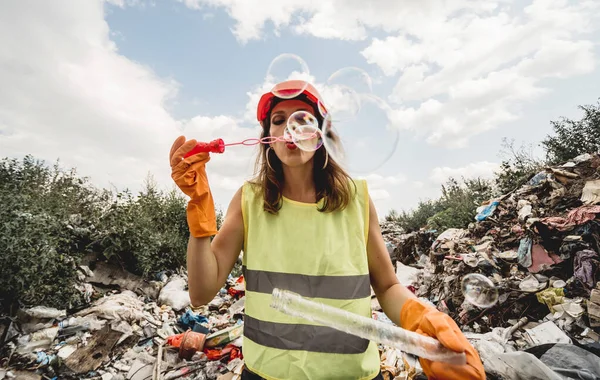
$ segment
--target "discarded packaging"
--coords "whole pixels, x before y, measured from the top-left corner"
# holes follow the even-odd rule
[[[185,309],[190,303],[189,292],[185,290],[187,283],[185,279],[179,276],[173,276],[160,292],[159,296],[158,301],[161,305],[168,305],[177,311]]]
[[[234,341],[242,335],[243,331],[243,324],[239,324],[228,328],[209,335],[206,338],[205,347],[215,347],[224,345]]]

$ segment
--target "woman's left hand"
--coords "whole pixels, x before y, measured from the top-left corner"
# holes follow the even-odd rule
[[[467,363],[463,365],[456,365],[440,362],[434,362],[424,359],[420,359],[421,366],[429,379],[449,379],[482,380],[486,379],[485,371],[478,353],[468,341],[454,321],[447,315],[415,298],[411,298],[402,306],[401,315],[402,327],[411,331],[437,339],[441,344],[452,351],[465,353]]]

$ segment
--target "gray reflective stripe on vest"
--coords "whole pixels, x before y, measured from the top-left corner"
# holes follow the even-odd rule
[[[370,278],[368,274],[362,275],[338,276],[319,276],[295,274],[272,272],[257,270],[253,270],[243,267],[243,272],[246,284],[246,290],[261,293],[271,294],[274,288],[281,288],[301,295],[305,297],[349,300],[370,297],[371,293],[370,286]]]
[[[368,347],[370,341],[329,327],[323,326],[305,325],[277,323],[258,320],[247,315],[244,315],[244,336],[258,344],[268,347],[286,350],[299,350],[325,353],[348,354],[357,354],[364,353]]]

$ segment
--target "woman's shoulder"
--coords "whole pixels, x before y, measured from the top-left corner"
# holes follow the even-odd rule
[[[261,191],[262,187],[260,183],[254,180],[248,180],[244,181],[241,187],[242,191],[246,191],[248,190],[250,191],[257,192]]]
[[[351,189],[351,190],[355,191],[360,194],[368,193],[368,189],[367,180],[363,178],[357,177],[349,177],[349,185]]]
[[[359,177],[350,177],[350,181],[354,182],[354,183],[362,185],[366,185],[367,183],[366,179]]]
[[[256,198],[261,197],[262,192],[262,188],[261,184],[256,182],[252,180],[246,180],[242,185],[238,191],[240,192],[243,200],[247,200]]]

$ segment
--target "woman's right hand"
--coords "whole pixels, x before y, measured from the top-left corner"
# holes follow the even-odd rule
[[[203,237],[215,235],[217,233],[216,216],[213,199],[206,174],[205,165],[210,159],[209,153],[200,153],[184,158],[185,155],[194,148],[197,143],[195,139],[186,140],[185,136],[179,136],[174,142],[171,148],[169,156],[171,171],[171,177],[177,185],[184,193],[190,197],[186,212],[188,225],[192,236],[197,237]]]

